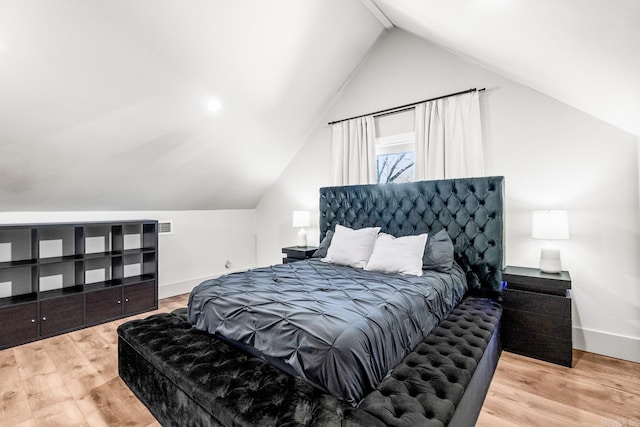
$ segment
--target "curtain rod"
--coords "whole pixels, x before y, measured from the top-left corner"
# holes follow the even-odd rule
[[[449,94],[425,100],[415,102],[396,107],[389,108],[377,111],[372,113],[364,114],[339,120],[333,121],[328,123],[328,125],[332,125],[338,123],[371,115],[374,116],[381,116],[398,112],[409,109],[413,107],[418,104],[437,100],[449,97],[456,96],[472,92],[479,91],[484,91],[485,88],[480,89],[472,88],[467,90]]]

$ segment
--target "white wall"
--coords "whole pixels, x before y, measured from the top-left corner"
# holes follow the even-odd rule
[[[326,116],[271,190],[263,198],[256,209],[258,266],[280,261],[280,247],[295,243],[296,230],[291,227],[291,212],[296,209],[309,209],[315,212],[309,241],[317,243],[318,188],[330,184],[330,130],[326,122],[475,87],[487,89],[482,96],[486,173],[490,175],[503,175],[506,179],[506,264],[537,267],[541,242],[530,239],[530,216],[534,209],[568,209],[572,239],[562,243],[563,265],[572,275],[574,297],[573,318],[575,347],[640,362],[640,273],[638,265],[640,250],[639,220],[640,216],[637,138],[578,110],[476,65],[405,32],[394,30],[379,42],[375,50],[345,88]]]
[[[186,293],[203,280],[225,273],[255,267],[256,261],[255,210],[220,210],[218,211],[164,211],[74,212],[0,212],[0,224],[17,223],[70,222],[84,221],[153,219],[173,222],[173,233],[159,236],[159,253],[158,257],[159,293],[160,298]],[[227,260],[231,261],[231,269],[224,268]]]

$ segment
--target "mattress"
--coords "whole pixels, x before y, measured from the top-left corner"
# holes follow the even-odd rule
[[[396,274],[377,273],[321,262],[318,258],[235,273],[203,282],[191,292],[188,307],[188,321],[198,329],[253,350],[267,359],[278,360],[297,376],[311,384],[354,406],[368,393],[459,303],[466,291],[466,279],[461,269],[456,264],[450,274],[428,271],[421,277]]]

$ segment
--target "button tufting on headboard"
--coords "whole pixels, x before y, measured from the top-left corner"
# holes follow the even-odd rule
[[[320,189],[320,238],[339,224],[355,229],[372,226],[381,226],[381,231],[397,236],[417,234],[426,232],[433,233],[443,229],[447,230],[454,244],[456,261],[466,271],[469,287],[497,292],[501,291],[501,276],[503,257],[503,197],[504,177],[481,177],[396,184],[362,185],[338,187],[328,187]]]

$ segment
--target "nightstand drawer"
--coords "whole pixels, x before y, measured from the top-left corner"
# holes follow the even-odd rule
[[[569,367],[572,367],[572,344],[571,340],[564,340],[526,331],[503,328],[501,332],[503,342],[508,343],[508,351],[534,358],[539,359]]]
[[[525,331],[529,333],[570,341],[572,337],[571,317],[558,317],[516,310],[509,308],[504,308],[502,322],[508,329],[518,333]]]
[[[571,319],[571,299],[555,295],[541,294],[533,292],[506,289],[503,293],[502,301],[504,306],[517,310]]]
[[[503,272],[503,281],[506,281],[509,289],[527,291],[542,294],[546,294],[560,296],[564,297],[566,294],[566,290],[571,288],[571,280],[568,272],[564,271],[558,274],[551,274],[541,272],[537,269],[507,266]]]
[[[283,258],[283,263],[289,263],[293,262],[307,259],[311,257],[315,253],[318,248],[313,246],[295,246],[291,247],[286,247],[282,248]]]

